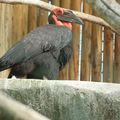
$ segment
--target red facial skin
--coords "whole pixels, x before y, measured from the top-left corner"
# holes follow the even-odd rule
[[[55,23],[55,25],[60,26],[64,26],[70,29],[71,31],[72,29],[72,24],[68,22],[64,22],[57,20],[57,17],[63,15],[64,12],[63,9],[59,8],[57,8],[52,11],[54,14],[52,17]]]

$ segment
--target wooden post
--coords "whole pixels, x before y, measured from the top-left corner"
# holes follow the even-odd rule
[[[114,81],[112,82],[119,83],[120,83],[120,37],[117,33],[116,35],[115,40],[115,53],[114,66]]]
[[[28,5],[13,5],[13,14],[12,29],[12,41],[11,46],[12,46],[17,42],[23,39],[23,37],[27,34],[28,30]]]
[[[9,44],[11,44],[12,38],[12,16],[13,10],[12,12],[13,8],[12,10],[12,5],[2,4],[0,4],[0,57],[4,55],[4,54],[8,49],[10,46]],[[8,76],[9,72],[9,70],[7,70],[5,71],[0,73],[0,77],[2,78],[6,78]]]
[[[120,83],[120,36],[117,34],[116,33],[115,40],[115,53],[114,66],[114,81],[112,82],[119,83]],[[120,0],[118,0],[117,1],[120,5]]]
[[[68,80],[69,78],[68,74],[69,70],[68,72],[69,66],[69,65],[68,63],[62,71],[60,71],[59,78],[61,80]],[[70,9],[71,4],[71,0],[60,0],[60,6],[64,8]]]
[[[98,25],[94,24],[93,23],[92,30],[93,28],[92,35],[92,81],[101,81],[101,56],[102,52],[101,54],[102,48],[102,27]]]
[[[104,34],[104,82],[112,82],[113,80],[113,33],[110,29],[106,28],[105,27]]]
[[[46,25],[48,21],[48,12],[43,9],[39,8],[37,9],[39,9],[38,12],[38,23],[37,21],[38,26]],[[47,0],[43,0],[41,1],[48,2],[48,0]]]
[[[69,78],[72,80],[78,80],[78,70],[79,64],[78,66],[79,61],[78,63],[79,59],[79,48],[80,34],[80,25],[74,24],[73,25],[73,31],[72,29],[73,33],[72,45],[73,49],[73,56],[70,62],[70,66],[69,71],[70,69],[69,74]],[[80,11],[81,5],[81,0],[71,0],[71,9],[75,10]]]
[[[26,5],[14,5],[13,8],[13,17],[12,30],[13,32],[12,41],[13,39],[12,44],[13,44],[22,39],[24,35],[25,36],[27,34],[28,30],[28,6]]]
[[[71,0],[60,0],[60,6],[64,8],[70,9],[71,4]]]
[[[120,0],[116,0],[119,4],[120,4]]]
[[[27,9],[27,5],[12,5],[0,4],[0,10],[1,8],[0,17],[1,15],[0,19],[1,23],[0,24],[0,38],[2,38],[1,41],[0,40],[2,46],[0,48],[1,48],[1,52],[0,54],[3,55],[8,49],[10,47],[24,36],[27,32],[27,20],[28,16],[27,11],[28,11]],[[9,73],[10,72],[3,72],[2,74],[1,72],[1,77],[7,77]]]
[[[90,73],[91,75],[90,70],[90,66],[91,62],[90,64],[91,60],[91,46],[92,32],[92,23],[88,22],[84,22],[83,31],[83,35],[82,46],[82,50],[81,65],[81,80],[85,80],[89,81],[90,79]],[[84,0],[83,7],[83,9],[84,13],[91,14],[92,14],[92,10],[90,6],[90,4],[89,6],[86,2],[86,0]]]
[[[60,0],[51,0],[51,3],[56,6],[60,6]]]
[[[37,7],[30,5],[29,4],[28,13],[28,32],[29,32],[35,28],[37,27]]]

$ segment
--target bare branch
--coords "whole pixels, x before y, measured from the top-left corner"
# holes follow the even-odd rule
[[[0,3],[4,3],[15,4],[19,3],[22,4],[29,4],[37,6],[46,10],[50,11],[57,7],[58,6],[51,5],[45,2],[38,0],[0,0]],[[98,17],[93,16],[88,14],[83,13],[71,10],[72,12],[82,19],[87,21],[102,25],[108,27],[112,30],[114,31],[116,30],[112,27],[106,22],[102,19]],[[64,7],[65,12],[66,11],[70,9],[66,9]]]
[[[120,5],[115,1],[117,0],[87,0],[87,2],[91,4],[92,8],[96,11],[97,15],[104,19],[106,21],[120,34]]]

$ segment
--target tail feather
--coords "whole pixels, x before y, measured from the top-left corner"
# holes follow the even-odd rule
[[[3,57],[0,58],[0,71],[6,70],[7,69],[21,62],[22,60],[23,58],[24,60],[24,45],[23,44],[18,42],[16,45],[11,48],[5,53]]]
[[[0,58],[0,71],[6,70],[7,69],[13,66],[13,65],[10,61],[10,60],[4,58]]]

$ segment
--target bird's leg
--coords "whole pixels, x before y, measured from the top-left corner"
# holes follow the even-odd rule
[[[43,80],[47,80],[49,79],[45,76],[43,76]]]
[[[14,75],[10,78],[13,79],[17,79],[15,75]]]

